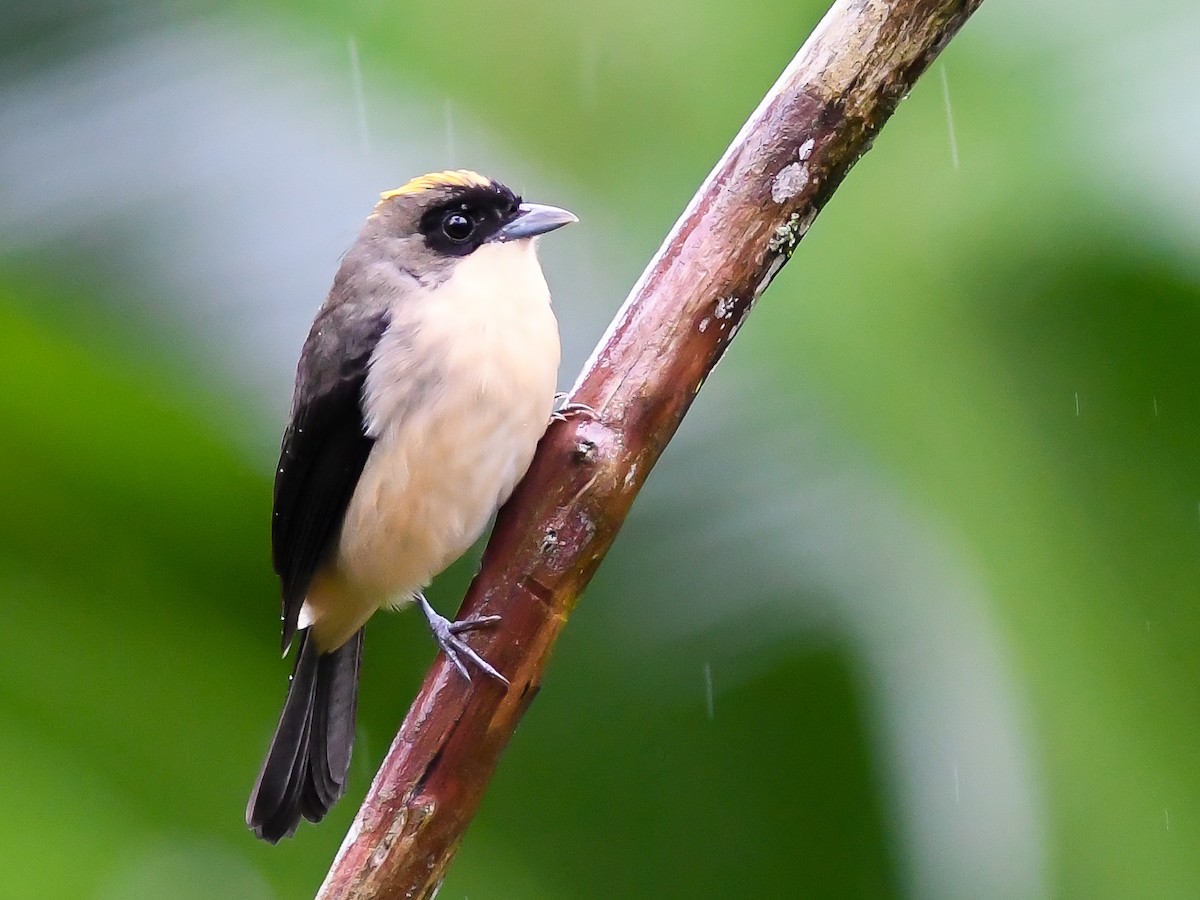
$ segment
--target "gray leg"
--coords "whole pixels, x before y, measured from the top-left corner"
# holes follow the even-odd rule
[[[436,612],[421,592],[417,592],[415,596],[428,622],[434,637],[441,649],[464,677],[469,681],[471,676],[461,657],[464,656],[486,674],[508,686],[509,682],[506,678],[473,650],[458,636],[460,633],[492,625],[500,620],[499,615],[477,616],[459,621],[452,622]]]

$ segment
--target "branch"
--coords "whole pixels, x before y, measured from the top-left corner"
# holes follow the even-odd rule
[[[693,199],[626,301],[577,383],[572,397],[598,411],[597,420],[581,416],[550,426],[522,483],[501,512],[460,615],[501,614],[496,629],[471,633],[474,647],[512,680],[509,690],[484,677],[468,682],[440,655],[421,688],[319,893],[318,900],[431,897],[439,885],[510,736],[536,693],[551,649],[579,596],[611,545],[637,493],[708,375],[767,286],[789,258],[817,214],[923,71],[982,0],[838,0],[759,106]]]

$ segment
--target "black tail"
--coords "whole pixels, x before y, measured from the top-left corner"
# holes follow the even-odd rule
[[[363,637],[361,628],[346,644],[331,653],[320,654],[308,630],[299,633],[297,658],[281,717],[246,810],[246,823],[259,837],[273,844],[293,834],[302,816],[312,822],[320,821],[345,789],[354,736],[359,674]]]

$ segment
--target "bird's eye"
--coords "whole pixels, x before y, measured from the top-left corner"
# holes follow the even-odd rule
[[[444,234],[449,240],[458,243],[466,242],[472,235],[475,229],[475,224],[469,216],[461,212],[451,212],[444,217],[441,227]]]

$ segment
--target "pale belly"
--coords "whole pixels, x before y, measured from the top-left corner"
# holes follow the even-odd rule
[[[464,552],[480,536],[493,512],[505,501],[526,469],[550,417],[554,386],[544,396],[523,398],[521,412],[484,403],[445,404],[376,443],[343,524],[336,565],[345,578],[360,590],[375,597],[377,605],[406,600]]]
[[[526,414],[514,421],[480,408],[434,414],[424,422],[412,422],[412,431],[376,443],[344,520],[335,561],[313,579],[302,618],[315,625],[320,646],[331,649],[346,641],[379,607],[404,604],[474,543],[484,530],[492,513],[506,500],[528,466],[552,408],[553,389],[540,403],[528,402]]]

